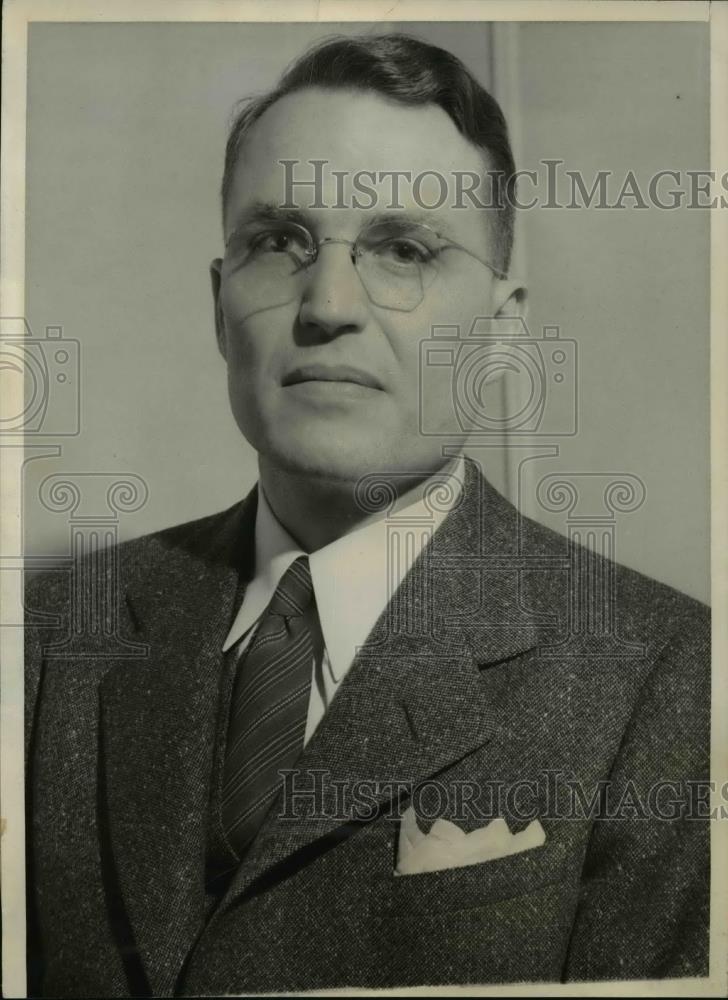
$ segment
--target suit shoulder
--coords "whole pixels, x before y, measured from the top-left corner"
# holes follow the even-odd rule
[[[203,542],[207,539],[216,536],[223,524],[238,512],[243,501],[239,501],[224,510],[173,525],[122,543],[118,546],[120,555],[133,555],[137,549],[142,550],[157,546],[164,548],[186,547],[196,540]]]
[[[237,523],[246,501],[241,501],[221,511],[164,528],[118,543],[109,550],[113,557],[100,559],[98,551],[91,551],[75,560],[25,578],[25,608],[46,609],[57,607],[67,602],[70,596],[69,575],[75,570],[81,578],[90,581],[118,569],[121,579],[125,582],[152,574],[168,560],[193,556],[205,557],[220,547],[220,537],[230,533],[232,526]]]
[[[520,514],[522,535],[528,552],[538,555],[560,556],[568,568],[572,593],[575,586],[584,595],[596,581],[604,588],[613,583],[614,604],[618,627],[632,638],[646,638],[653,642],[669,641],[671,637],[688,629],[709,637],[711,610],[707,604],[667,584],[590,549],[526,515]]]
[[[664,632],[666,624],[679,629],[692,625],[702,629],[709,628],[711,617],[711,609],[707,604],[667,584],[619,563],[614,563],[616,579],[618,607],[626,613],[637,614],[650,631],[657,633]]]

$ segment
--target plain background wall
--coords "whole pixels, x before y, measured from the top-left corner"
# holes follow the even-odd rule
[[[574,210],[539,210],[520,213],[520,224],[530,292],[530,324],[533,334],[544,325],[559,325],[562,336],[578,341],[580,398],[579,434],[561,441],[559,457],[544,464],[547,470],[631,473],[643,481],[646,500],[640,509],[617,518],[617,558],[706,601],[709,597],[709,312],[710,286],[709,210],[656,208],[616,210],[594,208]],[[613,204],[630,169],[644,192],[655,173],[709,168],[709,58],[707,25],[577,24],[523,24],[518,29],[520,167],[535,170],[542,159],[563,159],[564,169],[581,170],[589,184],[599,170],[613,171],[615,182],[609,184]],[[563,531],[562,516],[547,514],[527,489],[521,506],[525,511]]]
[[[218,195],[224,143],[231,110],[237,98],[272,85],[282,68],[309,43],[328,34],[380,31],[374,25],[92,24],[33,24],[29,41],[26,314],[37,338],[47,325],[59,325],[81,344],[83,406],[81,434],[64,441],[62,457],[26,463],[25,528],[27,554],[54,556],[67,551],[67,515],[48,512],[38,501],[39,482],[53,472],[129,472],[141,476],[149,486],[149,500],[139,512],[120,519],[119,537],[130,537],[221,509],[245,494],[256,478],[255,458],[229,415],[224,367],[214,342],[208,263],[221,249]],[[546,470],[627,472],[642,478],[647,502],[618,523],[618,559],[706,600],[709,592],[708,487],[708,364],[709,221],[707,211],[582,211],[521,212],[521,252],[531,291],[530,331],[552,323],[580,344],[580,435],[564,441]],[[707,29],[699,25],[562,24],[513,25],[510,74],[518,166],[535,169],[544,157],[564,159],[569,170],[634,172],[641,181],[659,169],[698,169],[708,167]],[[492,79],[491,56],[500,36],[486,24],[393,25],[455,51],[497,96],[499,73]],[[488,460],[488,473],[499,488],[513,491],[496,450]],[[563,522],[540,509],[526,490],[523,509],[563,530]]]

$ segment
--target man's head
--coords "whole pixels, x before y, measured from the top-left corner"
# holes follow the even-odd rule
[[[409,107],[439,106],[448,115],[462,136],[482,152],[483,162],[481,167],[491,172],[494,188],[490,201],[499,208],[492,213],[494,261],[501,271],[508,272],[513,241],[514,216],[513,191],[515,168],[505,119],[498,104],[454,55],[442,49],[405,35],[392,34],[357,38],[334,38],[315,46],[290,67],[273,90],[248,102],[235,119],[227,142],[222,188],[223,213],[225,217],[234,174],[245,138],[256,121],[282,97],[310,87],[368,92]]]
[[[318,46],[288,70],[275,90],[248,104],[235,121],[228,141],[222,192],[226,254],[212,266],[218,344],[227,362],[231,406],[241,429],[266,463],[288,471],[350,482],[369,472],[422,472],[442,465],[442,439],[420,434],[420,345],[436,326],[469,328],[475,317],[512,313],[522,290],[506,278],[513,238],[512,182],[515,170],[501,109],[456,58],[445,51],[399,34],[358,39],[335,39]],[[452,184],[457,173],[483,177],[487,209],[474,208],[450,189],[443,202],[435,177]],[[318,160],[327,164],[316,189],[298,186],[291,206],[290,161],[303,165]],[[443,431],[451,424],[452,400],[423,400],[437,426],[439,407]],[[413,177],[430,174],[419,188],[404,184],[392,206],[392,171]],[[350,179],[366,170],[371,195],[352,199]]]

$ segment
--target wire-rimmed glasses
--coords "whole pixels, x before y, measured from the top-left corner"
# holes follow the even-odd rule
[[[298,293],[308,271],[316,262],[322,247],[339,244],[349,246],[351,260],[372,303],[383,308],[410,312],[419,305],[440,271],[444,252],[452,250],[461,251],[489,269],[497,277],[506,277],[503,272],[479,255],[422,223],[402,220],[375,222],[363,228],[354,241],[330,237],[316,239],[306,227],[296,221],[282,220],[251,221],[234,228],[226,243],[226,263],[242,286],[241,291],[254,309],[275,307],[291,301]]]

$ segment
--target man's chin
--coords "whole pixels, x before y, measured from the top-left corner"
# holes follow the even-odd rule
[[[399,489],[406,486],[411,478],[415,481],[440,469],[449,459],[441,450],[417,448],[417,439],[411,440],[408,447],[398,431],[381,429],[379,433],[362,439],[361,429],[351,436],[341,433],[341,428],[331,428],[327,434],[320,436],[298,434],[281,442],[270,441],[262,454],[265,464],[291,476],[331,485],[332,491],[347,487],[352,489],[363,480],[380,478],[382,482],[389,480]]]
[[[362,447],[361,441],[349,442],[343,440],[333,430],[326,441],[317,442],[313,441],[286,442],[284,447],[270,449],[267,459],[280,470],[297,477],[308,478],[337,485],[355,484],[363,477],[383,470],[381,449]]]

